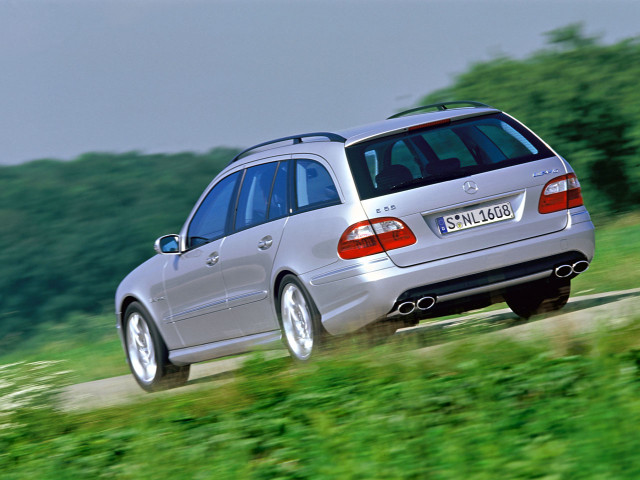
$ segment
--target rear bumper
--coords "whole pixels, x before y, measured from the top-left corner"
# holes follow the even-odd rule
[[[384,253],[356,261],[342,262],[340,269],[334,264],[330,268],[312,272],[302,277],[322,316],[323,325],[328,332],[335,335],[352,332],[386,317],[402,299],[434,287],[428,294],[450,295],[450,300],[464,301],[464,290],[482,288],[486,292],[497,291],[504,287],[506,280],[511,285],[527,282],[536,275],[548,270],[550,276],[554,266],[567,260],[580,259],[592,260],[595,246],[594,227],[587,214],[581,217],[579,222],[570,221],[568,227],[561,231],[512,243],[409,267],[396,267]],[[463,292],[456,298],[456,292]]]

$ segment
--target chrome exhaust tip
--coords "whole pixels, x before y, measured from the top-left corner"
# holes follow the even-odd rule
[[[397,309],[398,313],[402,315],[407,315],[412,313],[415,309],[415,303],[410,301],[408,301],[400,304]]]
[[[416,307],[420,310],[424,311],[429,309],[433,307],[434,306],[436,302],[436,298],[435,298],[431,296],[427,296],[420,298],[416,303]]]
[[[579,274],[584,272],[589,268],[590,264],[585,260],[580,260],[572,265],[572,269],[574,273]]]
[[[574,271],[571,265],[562,265],[555,268],[554,273],[557,277],[561,278],[565,278],[570,276]]]

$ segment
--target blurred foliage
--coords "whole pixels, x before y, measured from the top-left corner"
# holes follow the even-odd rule
[[[636,320],[589,336],[567,337],[564,350],[542,337],[520,343],[485,335],[447,346],[431,356],[411,353],[392,344],[371,349],[353,348],[320,357],[308,364],[294,366],[285,359],[268,360],[256,353],[236,375],[235,381],[176,395],[151,395],[139,403],[83,413],[64,413],[43,402],[37,410],[27,405],[13,410],[9,419],[16,427],[0,430],[0,469],[3,479],[116,478],[127,479],[368,479],[570,479],[637,479],[640,475],[640,457],[637,453],[640,416],[640,320]]]
[[[183,153],[168,155],[144,155],[134,152],[120,154],[90,153],[68,162],[45,160],[0,169],[0,234],[7,243],[0,253],[3,274],[0,278],[0,350],[8,348],[33,331],[36,324],[67,319],[73,312],[100,313],[113,310],[113,295],[120,280],[132,269],[153,254],[153,241],[161,235],[178,232],[198,197],[206,186],[237,152],[227,149],[216,149],[204,154]]]
[[[456,100],[478,100],[499,108],[513,115],[535,131],[574,167],[582,184],[586,205],[594,213],[602,215],[636,209],[640,198],[640,90],[637,85],[640,74],[640,38],[628,39],[612,45],[603,45],[598,38],[584,36],[581,24],[573,24],[547,33],[548,44],[546,48],[522,60],[513,59],[505,56],[473,65],[464,73],[458,76],[451,86],[429,94],[421,103],[431,103]]]

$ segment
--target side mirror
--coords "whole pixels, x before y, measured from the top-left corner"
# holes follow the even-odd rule
[[[176,254],[180,253],[180,239],[179,235],[173,234],[163,236],[157,239],[154,244],[154,249],[157,253],[162,254]]]

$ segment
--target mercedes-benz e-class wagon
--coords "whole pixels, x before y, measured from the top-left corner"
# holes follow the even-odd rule
[[[468,310],[503,301],[521,318],[563,307],[568,300],[572,278],[588,269],[594,253],[594,228],[582,199],[580,184],[570,165],[524,125],[498,109],[475,102],[451,102],[417,108],[371,125],[338,132],[319,132],[285,137],[257,145],[237,155],[204,191],[178,234],[166,235],[155,241],[157,254],[127,275],[116,292],[117,327],[133,374],[142,388],[151,391],[186,383],[191,363],[242,352],[282,339],[294,359],[307,360],[329,337],[370,329],[391,332],[424,319]]]

